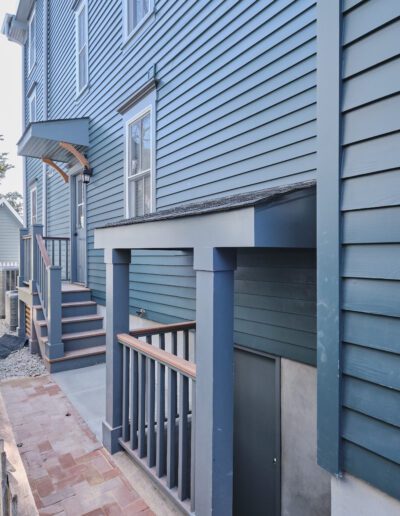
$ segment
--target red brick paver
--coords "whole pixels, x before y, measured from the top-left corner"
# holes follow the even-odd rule
[[[149,516],[154,514],[130,485],[107,452],[97,440],[86,424],[57,385],[47,375],[34,378],[24,378],[5,381],[0,384],[1,392],[33,493],[39,514],[43,516],[58,515],[78,516],[117,515],[134,515]]]

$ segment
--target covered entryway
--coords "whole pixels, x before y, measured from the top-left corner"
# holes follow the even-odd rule
[[[280,389],[279,358],[273,358],[262,354],[238,348],[234,352],[235,361],[234,373],[235,375],[234,392],[233,501],[233,515],[238,516],[250,515],[255,516],[278,516],[280,512]]]
[[[277,362],[264,355],[255,355],[245,351],[234,352],[234,279],[237,266],[237,250],[245,248],[315,248],[315,182],[311,181],[196,203],[109,224],[95,230],[95,249],[103,249],[106,268],[107,323],[106,416],[103,426],[103,442],[111,454],[119,451],[122,446],[187,514],[202,516],[238,514],[280,514],[279,475],[280,462],[279,446],[279,376]],[[157,337],[154,341],[153,330],[145,329],[140,342],[137,329],[130,331],[129,308],[131,251],[142,249],[193,249],[193,268],[196,274],[195,362],[189,360],[184,327],[155,327]],[[166,337],[160,333],[172,333],[172,352],[165,350]],[[183,333],[183,356],[175,344],[179,330]],[[251,480],[258,483],[255,497]],[[255,430],[249,439],[249,424]],[[268,498],[270,503],[266,513],[265,502]],[[239,383],[235,382],[234,367]]]

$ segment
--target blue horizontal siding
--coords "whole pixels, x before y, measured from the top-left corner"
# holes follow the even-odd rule
[[[349,1],[343,23],[343,91],[342,114],[343,131],[342,200],[341,204],[343,225],[342,243],[343,375],[342,391],[344,408],[342,414],[343,469],[400,499],[400,345],[400,317],[399,302],[400,280],[399,257],[400,231],[394,222],[400,215],[399,175],[400,159],[398,151],[400,139],[400,124],[395,114],[400,106],[400,48],[398,44],[400,5],[396,0],[356,2]]]

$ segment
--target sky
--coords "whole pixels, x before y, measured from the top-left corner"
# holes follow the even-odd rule
[[[22,94],[21,71],[21,62],[22,52],[21,48],[18,44],[9,42],[6,37],[0,34],[0,135],[4,135],[4,141],[0,141],[0,152],[8,152],[9,161],[15,167],[7,172],[6,177],[0,184],[0,194],[16,190],[22,193],[22,159],[17,157],[16,148],[16,143],[19,139],[22,133],[22,109],[21,98]],[[17,6],[18,0],[0,0],[0,27],[2,25],[5,13],[15,14]]]

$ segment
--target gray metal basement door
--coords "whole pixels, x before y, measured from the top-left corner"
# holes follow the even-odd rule
[[[234,436],[233,515],[238,516],[277,516],[280,512],[280,387],[279,360],[262,355],[240,349],[235,349]]]

